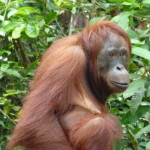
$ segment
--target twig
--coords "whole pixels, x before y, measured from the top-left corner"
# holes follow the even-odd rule
[[[0,111],[5,117],[7,117],[12,123],[16,124],[16,122],[14,121],[6,114],[4,112],[1,108]]]

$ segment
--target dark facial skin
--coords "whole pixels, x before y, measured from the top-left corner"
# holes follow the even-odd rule
[[[107,39],[99,53],[97,59],[98,73],[99,79],[100,77],[106,81],[109,87],[114,93],[118,92],[122,92],[128,87],[129,83],[129,75],[127,70],[128,68],[130,56],[129,49],[127,42],[120,36],[116,34],[112,33],[111,33]]]

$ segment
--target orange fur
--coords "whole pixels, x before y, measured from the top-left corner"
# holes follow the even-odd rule
[[[129,38],[121,28],[115,24],[107,21],[105,21],[88,27],[83,30],[83,32],[70,36],[66,37],[55,42],[48,50],[43,57],[34,77],[30,91],[26,98],[26,101],[22,109],[22,115],[14,130],[13,134],[8,145],[8,149],[12,150],[15,146],[21,146],[25,148],[25,150],[111,150],[114,142],[118,139],[121,134],[120,126],[116,118],[109,114],[102,99],[100,104],[89,89],[85,76],[87,65],[90,65],[89,70],[93,75],[95,85],[97,80],[96,61],[97,54],[102,44],[105,41],[110,31],[121,36],[128,42],[129,48],[131,51],[131,46]]]

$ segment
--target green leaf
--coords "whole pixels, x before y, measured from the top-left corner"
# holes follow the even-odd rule
[[[12,53],[8,50],[1,50],[0,53],[0,55],[6,54],[9,55]]]
[[[140,138],[140,136],[144,133],[150,132],[150,125],[149,125],[145,127],[140,130],[136,135],[136,139]]]
[[[146,150],[150,150],[150,140],[146,145]]]
[[[124,5],[131,6],[133,4],[129,2],[123,2],[122,4]]]
[[[57,5],[54,4],[54,2],[49,0],[48,2],[47,0],[47,5],[50,9],[51,10],[56,10],[54,11],[59,10],[60,10]]]
[[[131,113],[135,113],[137,110],[141,102],[143,97],[144,97],[145,88],[141,87],[143,88],[140,88],[136,91],[132,97],[130,104],[130,107]]]
[[[135,136],[131,130],[129,129],[128,128],[128,132],[130,136],[130,138],[133,144],[134,143],[136,145],[138,145],[138,141],[137,141]]]
[[[128,2],[123,2],[122,4],[127,6],[131,6],[140,8],[140,5],[138,3]]]
[[[123,93],[123,97],[126,98],[130,97],[131,96],[140,88],[144,88],[144,86],[146,82],[146,80],[142,79],[138,79],[140,80],[136,80],[131,83],[130,84],[127,90]]]
[[[11,22],[5,25],[4,24],[4,28],[3,26],[5,32],[10,32],[11,31],[19,25],[20,25],[21,22]]]
[[[130,79],[140,78],[142,76],[140,74],[134,73],[130,73]],[[131,65],[130,66],[131,68]]]
[[[3,28],[0,28],[0,34],[1,36],[5,36],[5,33]]]
[[[143,58],[150,60],[150,51],[147,50],[143,48],[137,47],[133,47],[132,49],[132,53]]]
[[[141,41],[137,39],[131,39],[131,42],[132,44],[143,45],[145,44],[145,41]]]
[[[21,77],[20,73],[19,72],[15,70],[2,67],[1,66],[0,70],[5,73],[9,75],[11,75],[17,77]]]
[[[6,94],[3,94],[4,97],[12,95],[16,95],[24,92],[21,91],[19,90],[6,90]]]
[[[129,20],[129,16],[130,16],[135,13],[128,11],[130,12],[125,12],[121,13],[118,15],[114,17],[113,17],[111,21],[113,21],[117,23],[119,25],[125,30],[129,29],[128,28]]]
[[[126,144],[126,142],[122,140],[120,140],[114,143],[114,150],[123,150],[123,149]]]
[[[40,60],[35,60],[37,61],[32,62],[25,72],[25,76],[27,76],[29,72],[32,72],[30,71],[34,69],[32,68],[36,68],[34,67],[37,66],[37,65],[39,61]]]
[[[4,21],[4,16],[0,15],[0,20],[3,21]]]
[[[147,97],[150,97],[150,85],[147,89]]]
[[[37,24],[33,23],[29,23],[29,25],[28,23],[25,29],[25,32],[29,37],[34,38],[38,36],[39,34],[39,28]]]
[[[5,3],[7,3],[7,0],[0,0],[0,2]]]
[[[45,22],[44,18],[40,16],[36,16],[35,21],[36,19],[36,23],[37,23],[39,28],[41,28],[45,23]]]
[[[3,75],[3,74],[0,70],[0,79],[2,79]]]
[[[101,21],[105,19],[107,17],[103,16],[105,17],[94,17],[90,20],[90,24],[92,24],[98,21]]]
[[[31,14],[32,13],[40,13],[40,12],[31,7],[27,6],[29,7],[23,7],[19,8],[18,12],[15,14],[18,14],[27,16]]]
[[[23,0],[13,0],[15,1],[11,1],[12,6],[14,4],[24,3],[23,2]]]
[[[14,106],[13,109],[14,110],[18,112],[21,108],[20,106]]]
[[[111,2],[124,2],[124,0],[108,0]],[[135,1],[133,0],[126,0],[126,2],[131,2],[131,3]]]
[[[150,102],[146,102],[142,101],[141,104],[143,106],[150,106]]]
[[[56,12],[51,12],[49,13],[45,16],[45,21],[47,24],[51,23],[55,18],[56,20],[57,14]]]
[[[150,4],[150,0],[143,0],[142,3],[145,4]]]
[[[3,121],[0,121],[0,127],[1,125],[4,129],[5,127],[5,125]]]
[[[126,33],[127,31],[128,36],[133,39],[137,37],[138,37],[138,36],[137,32],[131,29],[132,28],[127,28]]]
[[[59,7],[66,9],[71,10],[73,10],[71,9],[77,5],[70,4],[66,4]]]
[[[59,0],[54,0],[54,3],[58,6],[60,6],[61,5],[63,1]]]
[[[21,33],[25,28],[25,24],[19,24],[21,25],[17,27],[13,30],[12,34],[12,38],[16,39],[19,38],[20,38],[21,34]]]
[[[7,17],[9,18],[15,14],[18,10],[17,9],[11,8],[12,9],[8,12]]]
[[[133,114],[129,111],[123,116],[121,120],[122,124],[126,124],[125,125],[127,124],[134,123],[145,114],[149,111],[150,107],[150,106],[139,106],[138,110]]]

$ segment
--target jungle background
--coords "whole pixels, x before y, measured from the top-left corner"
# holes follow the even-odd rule
[[[102,20],[110,20],[118,24],[126,31],[130,38],[132,43],[132,56],[129,69],[131,82],[129,88],[122,94],[118,94],[109,98],[107,105],[111,113],[117,115],[122,125],[124,138],[115,145],[115,150],[150,150],[150,0],[70,0],[0,0],[0,150],[4,150],[6,148],[6,144],[10,136],[12,129],[18,120],[19,116],[19,112],[22,105],[24,96],[27,94],[30,82],[33,78],[34,72],[38,65],[42,55],[51,44],[58,39],[79,31],[87,24]]]

